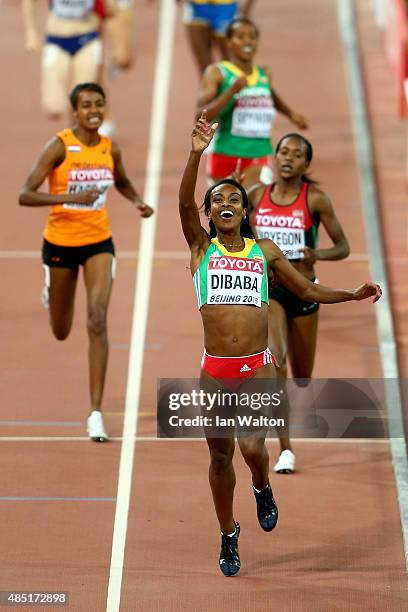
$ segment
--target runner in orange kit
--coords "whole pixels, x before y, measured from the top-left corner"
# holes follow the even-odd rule
[[[45,272],[44,303],[49,303],[51,328],[55,337],[60,340],[65,340],[70,332],[73,320],[75,295],[79,265],[84,267],[84,279],[87,295],[87,326],[89,341],[89,364],[91,411],[88,420],[88,432],[91,439],[104,442],[107,438],[101,413],[101,407],[108,356],[107,314],[115,266],[114,247],[106,207],[107,190],[114,185],[118,191],[139,209],[142,217],[149,217],[153,212],[152,208],[143,202],[126,174],[118,145],[108,138],[99,135],[98,130],[103,121],[106,101],[103,89],[97,83],[84,83],[76,86],[70,97],[76,123],[74,129],[65,129],[49,141],[28,177],[19,198],[19,203],[24,206],[50,206],[51,210],[44,233],[43,252],[43,264]],[[48,176],[50,194],[38,192],[39,188]]]

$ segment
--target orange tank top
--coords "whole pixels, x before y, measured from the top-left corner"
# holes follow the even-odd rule
[[[45,239],[54,244],[62,246],[81,246],[98,242],[105,240],[111,236],[111,232],[105,203],[108,189],[114,184],[114,163],[111,150],[112,144],[110,139],[102,136],[98,145],[91,147],[85,145],[78,140],[71,129],[65,129],[57,134],[64,144],[65,148],[65,158],[62,164],[52,170],[48,177],[49,183],[49,193],[58,195],[68,193],[78,193],[84,190],[97,189],[102,193],[91,206],[69,203],[52,206],[44,233]]]

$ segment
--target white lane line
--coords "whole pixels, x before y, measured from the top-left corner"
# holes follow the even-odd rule
[[[6,251],[0,251],[0,259],[36,259],[40,260],[41,256],[40,251],[27,251],[23,250],[17,251]],[[190,253],[187,251],[181,251],[172,250],[168,251],[156,251],[152,257],[156,260],[182,260],[186,259],[190,262]],[[117,259],[138,259],[139,251],[119,250],[117,253]],[[360,261],[364,262],[368,261],[368,253],[351,253],[347,260],[348,261]],[[401,257],[397,258],[393,258],[392,261],[400,260],[402,264],[408,262],[408,257]]]
[[[160,181],[162,166],[168,97],[170,81],[175,25],[176,6],[174,0],[161,0],[160,9],[160,19],[153,90],[153,104],[150,125],[149,142],[144,199],[156,209],[156,214],[142,222],[139,251],[144,256],[138,258],[137,277],[135,293],[130,348],[123,434],[119,472],[117,497],[107,598],[107,612],[119,612],[127,528],[130,500],[135,442],[143,363],[143,359],[153,258],[155,234],[159,201]]]
[[[368,121],[358,43],[355,26],[356,22],[355,8],[352,0],[337,0],[337,11],[346,67],[350,96],[350,111],[352,116],[355,142],[360,179],[361,197],[364,214],[371,272],[374,280],[382,285],[384,295],[375,308],[382,366],[385,383],[392,458],[398,495],[407,571],[408,571],[408,468],[404,430],[404,424],[400,388],[391,380],[387,386],[387,379],[399,379],[398,363],[388,281],[384,260],[384,248],[380,226],[378,221],[380,217],[379,213],[378,196],[373,171],[373,152]]]
[[[92,444],[87,436],[71,436],[67,437],[59,436],[0,436],[0,442],[79,442],[86,442]],[[350,444],[354,443],[359,444],[389,444],[389,439],[381,438],[341,438],[337,439],[329,438],[291,438],[295,443],[329,443]],[[205,438],[158,438],[155,436],[135,436],[134,441],[138,443],[145,442],[179,443],[192,442],[206,442]],[[110,436],[110,441],[122,441],[124,437],[120,436],[114,437]],[[267,438],[266,442],[277,444],[279,439],[273,438]]]

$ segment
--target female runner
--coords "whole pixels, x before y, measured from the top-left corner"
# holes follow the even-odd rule
[[[276,182],[266,187],[259,183],[252,187],[247,174],[245,183],[249,196],[249,212],[252,229],[258,238],[271,238],[285,253],[287,258],[298,272],[313,282],[317,282],[314,267],[317,260],[344,260],[349,254],[349,246],[341,225],[335,214],[330,198],[306,174],[312,160],[313,150],[309,141],[299,134],[288,134],[277,143],[275,156]],[[319,302],[306,302],[281,284],[269,284],[269,345],[274,349],[280,366],[276,373],[279,378],[287,379],[287,359],[289,355],[293,376],[299,384],[307,385],[312,375],[316,348]],[[292,473],[295,468],[295,458],[289,437],[288,408],[285,412],[287,428],[279,433],[281,453],[274,470],[280,473]],[[334,246],[324,249],[318,248],[318,229],[321,222]]]
[[[243,386],[248,379],[266,379],[274,377],[275,371],[272,356],[268,348],[268,305],[267,272],[270,268],[278,280],[301,299],[308,302],[335,303],[372,297],[375,302],[382,296],[380,286],[368,282],[353,290],[333,289],[313,283],[291,265],[277,246],[269,239],[253,239],[248,220],[248,204],[246,193],[240,184],[230,179],[215,184],[207,191],[204,202],[205,211],[210,221],[210,232],[201,226],[199,213],[195,200],[196,181],[201,156],[213,137],[218,125],[208,125],[204,111],[192,132],[192,147],[184,172],[179,193],[179,209],[184,235],[191,251],[191,269],[204,328],[204,353],[202,361],[201,380],[204,386],[222,387],[222,379],[238,379],[237,384]],[[234,519],[233,502],[235,475],[232,461],[235,443],[234,437],[221,437],[207,436],[210,458],[209,478],[216,512],[222,533],[219,566],[225,577],[237,574],[240,568],[238,545],[240,526]],[[238,438],[240,450],[251,471],[259,524],[266,531],[271,531],[276,525],[278,513],[269,482],[268,454],[265,444],[266,430],[260,430]]]
[[[207,154],[207,174],[213,182],[230,175],[234,172],[238,158],[241,158],[241,172],[251,166],[256,166],[259,175],[263,167],[269,168],[272,153],[271,132],[274,119],[277,112],[282,113],[299,128],[307,128],[307,122],[304,116],[292,110],[280,97],[272,86],[269,71],[254,63],[260,33],[254,23],[245,18],[239,18],[232,21],[227,28],[226,37],[230,61],[225,61],[209,66],[202,79],[198,97],[198,117],[205,107],[209,121],[216,119],[220,126],[215,136],[212,151]]]
[[[41,102],[43,110],[52,118],[59,119],[67,109],[67,90],[71,81],[72,87],[81,82],[97,82],[103,56],[100,34],[101,18],[102,13],[107,17],[114,15],[116,10],[116,0],[51,0],[46,20],[45,33],[45,39],[42,51],[41,80]],[[35,25],[35,8],[36,0],[22,0],[23,15],[26,37],[26,49],[31,52],[39,50],[40,46],[38,34]]]
[[[142,217],[148,217],[154,212],[138,195],[127,175],[123,165],[119,146],[108,138],[99,135],[98,130],[104,119],[105,103],[105,93],[99,85],[93,82],[76,85],[70,97],[76,124],[73,129],[65,129],[50,140],[27,178],[19,198],[20,205],[32,207],[47,206],[51,208],[45,230],[42,253],[45,276],[43,299],[46,306],[49,301],[50,323],[53,334],[59,340],[65,340],[70,332],[73,320],[75,295],[79,266],[83,266],[87,300],[87,328],[89,340],[89,377],[91,410],[88,420],[88,431],[90,438],[96,441],[103,441],[108,438],[104,427],[101,410],[108,355],[107,314],[115,266],[114,249],[106,206],[107,191],[112,185],[139,210]],[[38,192],[39,188],[48,176],[49,194]]]

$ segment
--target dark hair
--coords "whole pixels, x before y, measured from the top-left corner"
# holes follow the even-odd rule
[[[70,95],[70,102],[73,109],[76,110],[78,101],[79,94],[85,91],[90,91],[98,93],[102,96],[104,100],[106,100],[106,96],[105,92],[102,87],[98,84],[93,82],[88,82],[84,83],[81,83],[75,86]]]
[[[301,141],[305,146],[305,152],[306,160],[309,164],[312,160],[313,156],[313,148],[311,143],[302,135],[298,133],[290,133],[283,136],[279,141],[276,146],[275,154],[279,153],[279,150],[282,145],[283,141],[289,138],[295,138]],[[304,174],[301,178],[303,182],[316,185],[318,182],[310,178],[309,174]]]
[[[256,25],[253,21],[246,17],[238,17],[230,21],[226,29],[225,34],[226,39],[230,39],[232,37],[234,28],[237,24],[244,24],[252,26],[254,29],[257,37],[259,37],[260,32],[259,31],[258,27]]]
[[[237,180],[225,178],[219,181],[210,187],[205,194],[203,205],[205,213],[208,217],[211,207],[211,195],[212,191],[221,185],[227,184],[234,186],[240,191],[242,200],[242,206],[244,210],[248,210],[248,197],[246,192],[242,185]],[[247,214],[241,221],[240,233],[242,237],[254,238],[254,237]],[[209,222],[210,232],[210,238],[216,237],[217,233],[215,226],[211,218]]]

